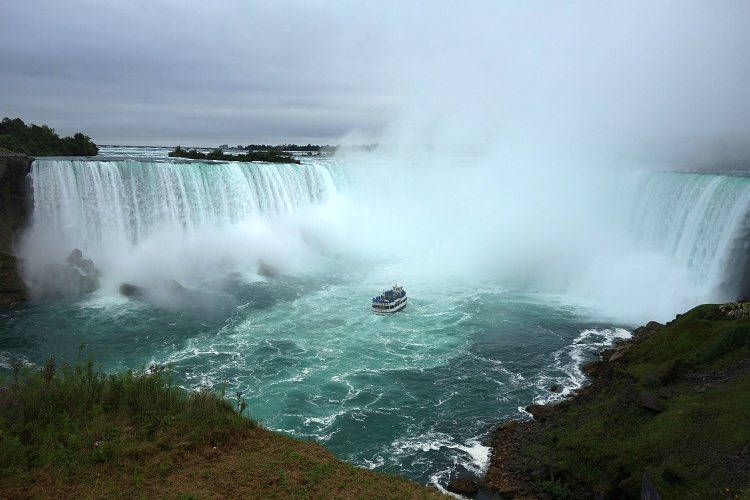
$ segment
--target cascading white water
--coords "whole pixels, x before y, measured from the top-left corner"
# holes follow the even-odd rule
[[[34,203],[33,224],[25,239],[23,251],[29,262],[28,272],[37,275],[33,282],[44,282],[39,276],[47,262],[61,262],[73,248],[79,248],[106,274],[122,281],[154,279],[189,279],[190,274],[206,275],[206,270],[222,273],[255,269],[261,260],[283,267],[284,251],[306,245],[304,213],[335,195],[346,182],[345,174],[336,162],[310,160],[301,165],[228,162],[145,161],[130,160],[99,161],[45,159],[34,161],[31,173]]]
[[[672,257],[679,265],[689,270],[692,278],[696,284],[703,285],[718,299],[734,299],[732,295],[738,293],[738,280],[744,272],[734,252],[747,236],[750,219],[750,177],[689,173],[651,173],[639,172],[629,177],[622,194],[625,199],[619,204],[620,214],[627,223],[629,229],[639,242]],[[735,275],[738,279],[726,281],[729,275]],[[716,288],[723,285],[724,290]]]
[[[467,279],[490,278],[512,285],[569,294],[619,319],[646,317],[663,320],[700,302],[734,299],[743,290],[740,248],[747,233],[750,181],[747,177],[666,172],[630,172],[614,175],[587,176],[572,172],[568,181],[557,172],[515,175],[487,164],[468,169],[453,160],[401,164],[384,160],[353,158],[348,160],[305,159],[302,165],[119,160],[115,161],[37,160],[33,167],[34,224],[25,241],[25,254],[31,263],[62,260],[74,248],[80,248],[116,281],[143,281],[150,278],[186,280],[232,272],[252,273],[263,260],[283,269],[323,250],[373,256],[392,243],[398,244],[411,272],[430,279],[457,273]]]
[[[284,164],[203,163],[193,162],[107,161],[38,160],[33,164],[32,173],[35,224],[45,225],[46,230],[59,232],[66,242],[93,249],[105,239],[117,239],[135,245],[150,235],[160,231],[180,229],[190,232],[205,226],[221,228],[257,217],[278,217],[302,206],[320,202],[336,191],[336,183],[341,181],[341,176],[331,163],[313,162],[302,165]]]
[[[750,214],[750,178],[740,176],[678,172],[661,172],[631,171],[613,176],[609,228],[616,228],[617,242],[592,258],[585,272],[571,281],[570,291],[574,296],[583,297],[585,303],[608,312],[612,317],[636,321],[648,318],[664,321],[701,303],[736,300],[743,292],[747,262],[743,251],[748,235],[748,218]]]

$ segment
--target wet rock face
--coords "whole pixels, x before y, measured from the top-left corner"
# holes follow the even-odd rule
[[[554,406],[533,404],[526,407],[525,410],[532,415],[534,419],[538,421],[543,422],[550,416],[555,412]]]
[[[458,477],[450,481],[447,487],[449,491],[467,496],[472,496],[476,494],[478,490],[478,485],[476,482],[466,478]]]
[[[31,280],[30,285],[33,292],[33,298],[40,300],[55,299],[67,297],[79,297],[92,292],[100,288],[99,273],[90,259],[83,259],[83,254],[79,249],[75,249],[68,257],[65,262],[53,263],[48,264],[44,271],[38,274]]]
[[[122,295],[130,297],[138,297],[143,295],[143,290],[139,287],[135,285],[127,283],[122,283],[119,287],[119,291]]]
[[[34,159],[27,156],[0,152],[0,251],[12,254],[21,232],[26,225],[30,214],[30,203],[27,186],[27,176]]]
[[[14,256],[14,251],[23,229],[27,224],[31,212],[27,186],[27,177],[34,159],[21,154],[0,150],[0,253],[0,305],[6,306],[26,301],[28,297],[27,289],[21,276],[22,261]]]
[[[81,263],[83,259],[83,255],[81,250],[76,248],[71,253],[66,259],[66,263],[71,264],[69,265],[77,266]]]
[[[44,291],[41,298],[52,298],[75,297],[84,295],[92,292],[100,288],[100,284],[97,276],[88,274],[79,267],[65,264],[50,264],[46,271],[46,281],[44,285]]]
[[[278,275],[278,271],[272,267],[263,262],[261,262],[257,271],[258,275],[268,278],[274,278]]]
[[[144,287],[129,283],[121,283],[119,287],[119,291],[122,295],[130,297],[142,297],[167,293],[178,294],[178,295],[188,293],[186,289],[178,282],[172,279],[168,279],[152,287]]]
[[[27,300],[26,287],[21,277],[19,268],[21,264],[20,260],[13,256],[5,253],[0,253],[0,306],[9,306]]]
[[[644,390],[641,393],[641,402],[644,407],[655,412],[661,412],[665,409],[663,405],[656,395],[648,391]]]

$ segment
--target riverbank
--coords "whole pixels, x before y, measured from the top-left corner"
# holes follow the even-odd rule
[[[491,439],[492,457],[483,485],[511,498],[641,498],[642,492],[667,498],[750,498],[750,427],[746,424],[750,403],[750,305],[746,303],[698,306],[664,326],[653,322],[634,331],[633,337],[602,353],[601,359],[586,366],[592,382],[566,401],[551,407],[530,406],[526,409],[535,417],[532,421],[506,423],[497,428]]]
[[[393,498],[418,499],[443,497],[435,489],[392,475],[381,474],[346,463],[315,442],[296,439],[267,430],[246,415],[247,404],[240,391],[230,400],[226,393],[187,392],[174,385],[170,366],[152,366],[122,374],[106,374],[96,367],[93,357],[81,362],[80,345],[78,362],[59,365],[52,357],[40,368],[13,361],[13,372],[0,383],[0,488],[2,498],[165,498],[175,499],[222,498]]]

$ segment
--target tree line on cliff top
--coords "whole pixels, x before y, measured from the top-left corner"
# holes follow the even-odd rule
[[[5,117],[0,124],[0,148],[32,156],[94,156],[98,154],[98,148],[89,137],[79,132],[72,137],[61,138],[53,129],[46,125],[27,125],[19,118],[12,119]]]
[[[220,149],[215,149],[210,152],[206,153],[201,152],[196,149],[184,149],[179,145],[174,150],[168,153],[168,157],[179,158],[184,158],[196,160],[216,160],[231,161],[252,162],[254,161],[280,163],[295,163],[299,165],[300,161],[295,159],[289,154],[284,152],[278,148],[266,151],[249,151],[243,154],[226,154]]]

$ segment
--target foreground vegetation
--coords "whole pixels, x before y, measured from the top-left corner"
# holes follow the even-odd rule
[[[511,471],[526,483],[526,491],[554,498],[640,498],[643,482],[653,484],[663,498],[750,498],[750,316],[748,304],[701,305],[662,328],[643,329],[635,337],[604,353],[603,360],[587,367],[596,380],[572,400],[556,406],[553,413],[540,421],[505,426],[496,433],[494,440],[499,454],[490,471],[497,472],[495,479]]]
[[[3,498],[165,498],[194,499],[220,496],[243,498],[420,498],[440,497],[436,491],[398,477],[377,474],[342,462],[316,443],[298,440],[268,431],[246,416],[246,403],[239,392],[231,403],[224,393],[187,392],[174,385],[171,366],[153,366],[145,369],[118,374],[107,374],[95,366],[93,357],[81,360],[82,344],[77,363],[59,366],[52,357],[41,369],[14,363],[13,370],[0,387],[0,489]]]
[[[218,160],[229,161],[252,162],[292,163],[300,164],[300,161],[295,159],[289,154],[285,153],[279,149],[274,149],[262,151],[249,151],[243,154],[226,154],[220,149],[216,149],[208,153],[203,153],[195,149],[186,149],[178,146],[168,154],[169,157],[186,158],[200,160]]]
[[[23,153],[30,156],[94,156],[98,154],[98,148],[89,137],[77,132],[73,137],[60,138],[55,130],[45,125],[27,125],[19,118],[12,119],[5,117],[0,124],[0,148],[19,153]]]

